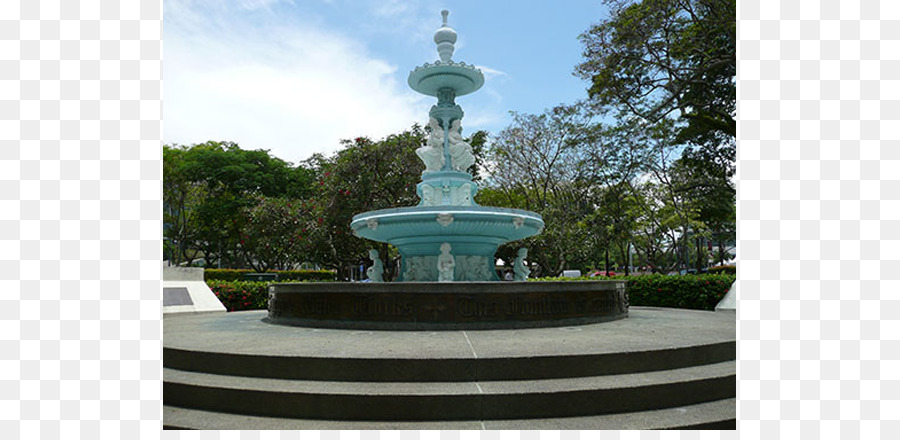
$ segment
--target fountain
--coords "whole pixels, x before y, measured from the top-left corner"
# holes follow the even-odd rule
[[[529,271],[524,262],[528,250],[521,247],[514,265],[516,282],[501,282],[495,270],[495,255],[500,245],[533,236],[543,231],[544,221],[539,214],[525,210],[480,206],[473,200],[479,188],[468,171],[475,161],[471,146],[463,140],[461,123],[465,113],[454,99],[477,91],[484,83],[483,73],[472,65],[452,60],[457,33],[447,25],[448,11],[444,10],[442,25],[434,35],[440,60],[417,67],[409,73],[408,84],[413,90],[438,99],[429,112],[427,143],[415,151],[425,165],[417,190],[419,205],[364,212],[353,217],[350,227],[355,236],[394,245],[402,258],[398,282],[385,283],[382,276],[383,265],[375,249],[368,251],[374,265],[368,269],[369,283],[286,283],[270,286],[268,323],[341,328],[381,329],[447,329],[514,328],[570,325],[625,318],[629,311],[623,281],[568,282],[525,282]]]
[[[454,98],[476,92],[484,83],[483,73],[474,66],[452,60],[457,33],[446,24],[448,11],[443,10],[443,23],[434,36],[440,60],[415,68],[408,76],[408,85],[419,93],[437,97],[438,101],[429,111],[428,143],[415,152],[427,166],[416,189],[420,200],[419,206],[372,211],[359,214],[352,219],[351,228],[356,236],[395,245],[401,256],[401,269],[398,281],[500,281],[494,267],[496,251],[499,245],[538,234],[545,225],[540,215],[529,211],[480,206],[473,200],[478,188],[467,170],[474,162],[471,146],[463,141],[461,123],[464,113]],[[446,268],[451,261],[454,265],[442,273],[438,264],[442,257]]]

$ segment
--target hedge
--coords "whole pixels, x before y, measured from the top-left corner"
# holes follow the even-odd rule
[[[335,272],[326,270],[298,270],[294,271],[270,271],[267,273],[276,273],[280,282],[289,281],[336,281],[336,276]],[[251,273],[258,273],[250,269],[204,269],[204,281],[216,280],[225,281],[242,281],[244,274]]]
[[[729,274],[702,274],[700,275],[643,275],[604,277],[556,278],[541,278],[528,281],[552,280],[558,281],[593,280],[613,279],[625,281],[629,298],[630,306],[641,306],[664,307],[705,310],[714,310],[718,303],[728,291],[737,277]]]

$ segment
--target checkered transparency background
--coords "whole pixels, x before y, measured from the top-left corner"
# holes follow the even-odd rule
[[[4,0],[0,5],[0,432],[4,438],[53,439],[141,438],[391,440],[446,440],[493,439],[574,440],[578,438],[662,439],[737,438],[734,432],[679,433],[501,432],[221,432],[161,432],[161,244],[161,3],[157,0],[56,1]],[[900,16],[900,1],[787,1],[739,1],[738,247],[739,251],[739,433],[746,438],[890,438],[900,431],[900,344],[897,337],[900,283]]]

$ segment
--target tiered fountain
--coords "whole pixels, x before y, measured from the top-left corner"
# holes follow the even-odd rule
[[[438,103],[430,108],[427,143],[415,151],[426,166],[416,190],[421,202],[416,206],[372,211],[356,215],[350,225],[355,236],[396,245],[401,257],[400,282],[384,283],[382,277],[383,267],[376,250],[369,251],[374,264],[368,272],[371,283],[317,283],[275,284],[270,289],[268,322],[326,327],[382,329],[460,329],[537,327],[576,324],[623,318],[629,313],[623,282],[501,282],[495,270],[495,255],[499,245],[539,234],[544,226],[541,215],[525,210],[480,206],[474,200],[478,188],[468,171],[475,162],[471,146],[463,140],[461,124],[464,113],[454,98],[476,92],[484,83],[484,75],[474,66],[452,60],[457,33],[447,26],[447,11],[442,11],[443,23],[434,36],[440,59],[415,68],[408,76],[409,87],[423,94],[437,97]],[[527,251],[522,247],[514,265],[517,281],[525,281],[529,272],[524,263]]]
[[[351,224],[354,235],[376,241],[387,242],[397,247],[401,257],[400,281],[500,281],[493,266],[498,245],[538,234],[544,226],[541,216],[531,211],[477,206],[474,197],[478,189],[467,170],[475,163],[470,145],[463,141],[461,123],[464,113],[454,98],[476,92],[484,83],[483,73],[473,66],[451,60],[458,34],[446,24],[448,11],[443,10],[443,26],[433,36],[441,59],[416,68],[409,74],[408,85],[417,92],[439,98],[430,111],[428,144],[415,151],[427,166],[416,189],[421,201],[418,206],[366,212],[356,215]]]

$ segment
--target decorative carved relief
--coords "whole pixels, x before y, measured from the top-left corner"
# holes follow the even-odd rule
[[[450,213],[441,213],[436,216],[436,220],[441,226],[446,227],[450,225],[453,221],[453,215]]]
[[[439,204],[436,198],[436,193],[435,188],[429,185],[421,185],[422,197],[422,204],[425,206],[434,206]]]

